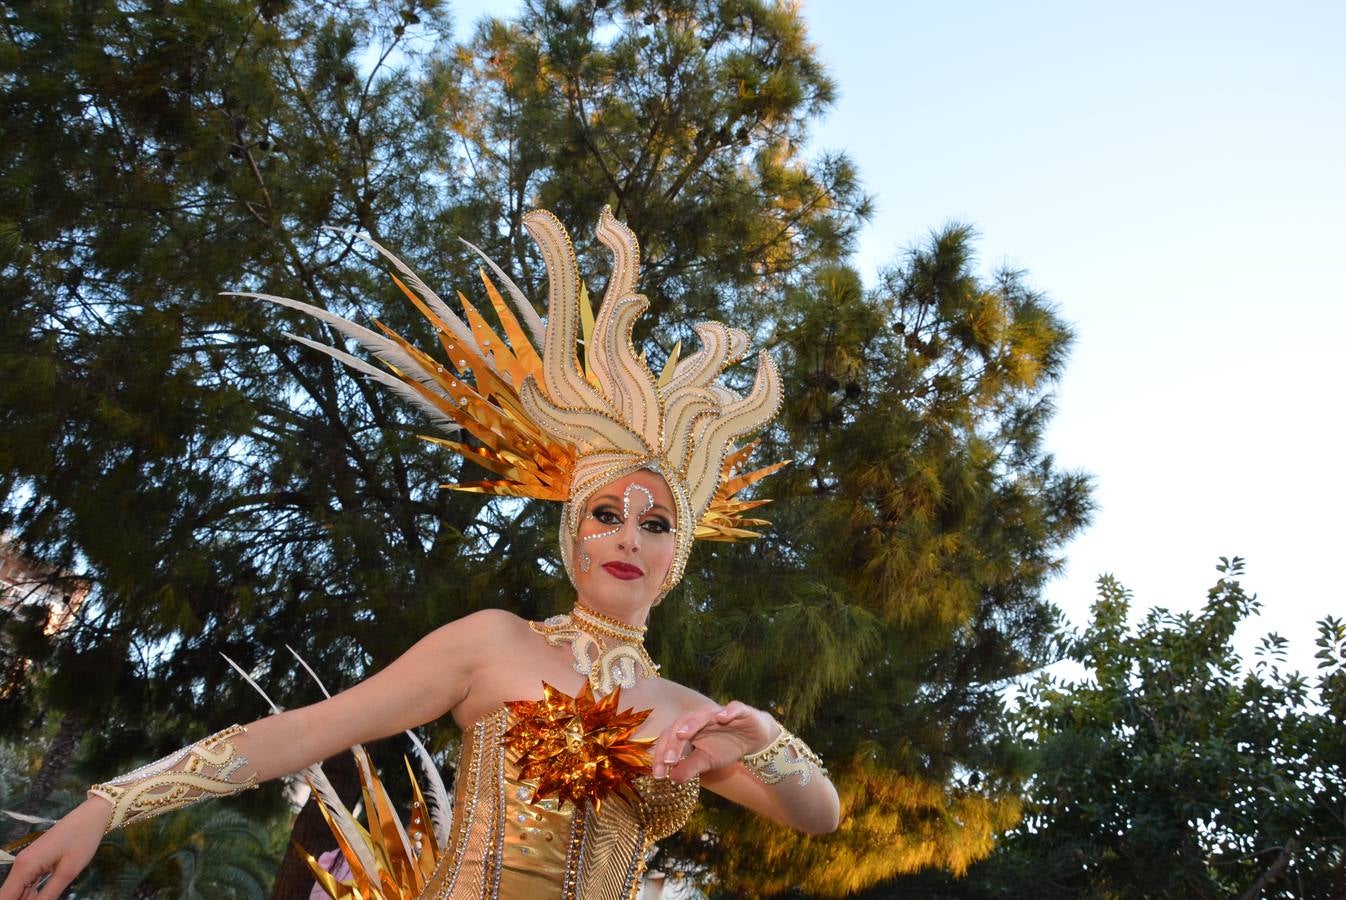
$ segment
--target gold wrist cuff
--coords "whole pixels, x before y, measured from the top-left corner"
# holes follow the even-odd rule
[[[765,784],[775,784],[787,777],[798,775],[800,787],[808,784],[815,766],[826,776],[827,772],[820,759],[803,741],[782,727],[778,737],[761,750],[742,756],[742,762],[749,771]]]
[[[248,759],[237,751],[232,739],[247,732],[244,726],[234,725],[165,757],[105,783],[93,785],[87,795],[102,797],[114,807],[106,832],[114,829],[207,799],[233,795],[257,786],[256,773],[241,782],[232,781],[233,776],[248,763]]]

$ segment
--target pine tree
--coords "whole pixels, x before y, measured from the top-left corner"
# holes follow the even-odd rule
[[[80,714],[93,730],[88,750],[111,769],[260,710],[219,658],[222,649],[249,666],[287,658],[286,642],[360,670],[392,658],[431,617],[423,606],[363,634],[358,624],[414,592],[408,571],[442,574],[422,561],[430,544],[425,524],[448,509],[432,486],[438,470],[390,404],[325,367],[277,353],[285,326],[257,305],[219,297],[220,290],[261,287],[310,297],[367,298],[373,272],[345,265],[351,241],[321,228],[336,223],[381,233],[381,223],[416,222],[414,199],[441,209],[451,190],[429,166],[447,132],[421,80],[402,80],[389,60],[411,67],[446,34],[442,15],[392,5],[256,6],[222,1],[203,4],[53,3],[10,9],[0,48],[5,60],[0,188],[4,198],[0,399],[3,523],[34,556],[86,578],[94,590],[76,629],[48,636],[11,617],[5,631],[46,672],[40,704],[26,688],[6,694],[0,728],[25,729],[40,715]],[[370,72],[360,70],[361,54],[372,45],[390,51]],[[470,503],[451,510],[472,522]]]
[[[715,696],[746,696],[772,707],[789,728],[800,730],[829,763],[843,797],[843,824],[836,836],[805,838],[727,808],[709,818],[713,843],[691,839],[678,851],[711,867],[725,889],[756,897],[800,889],[817,896],[838,896],[893,876],[934,866],[960,873],[990,851],[996,834],[1019,821],[1018,783],[1026,761],[1000,731],[1002,686],[1048,659],[1054,611],[1041,595],[1044,583],[1060,566],[1059,550],[1091,510],[1086,477],[1058,469],[1040,444],[1071,333],[1021,273],[977,276],[970,229],[953,225],[910,252],[869,292],[849,268],[823,268],[788,293],[777,332],[791,395],[772,451],[795,461],[771,486],[773,534],[750,547],[717,554],[711,575],[688,587],[694,611],[672,626],[674,634],[693,633],[679,664]]]

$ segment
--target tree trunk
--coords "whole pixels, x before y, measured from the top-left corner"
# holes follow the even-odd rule
[[[85,726],[83,718],[68,712],[63,718],[57,733],[43,758],[42,763],[31,785],[27,796],[15,811],[30,815],[36,815],[43,802],[49,797],[58,781],[64,774],[81,740]],[[27,834],[32,827],[26,823],[18,822],[10,829],[6,843],[17,840]]]
[[[318,806],[317,796],[311,796],[298,815],[292,830],[290,846],[277,872],[269,900],[308,900],[315,881],[311,871],[299,852],[298,846],[315,857],[338,846],[326,823]],[[359,779],[354,757],[347,750],[323,762],[323,769],[333,787],[349,808],[359,796]]]

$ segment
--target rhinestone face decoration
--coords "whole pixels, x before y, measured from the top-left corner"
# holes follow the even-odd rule
[[[605,531],[586,536],[581,540],[580,565],[581,571],[586,573],[590,571],[592,560],[584,546],[587,542],[608,537],[618,533],[631,518],[631,495],[633,491],[637,491],[644,495],[645,503],[641,509],[636,511],[635,516],[638,518],[651,510],[655,504],[654,496],[648,489],[641,485],[633,483],[627,486],[623,493],[622,500],[623,508],[621,522]],[[586,513],[584,519],[597,521],[592,513]],[[668,531],[671,535],[674,530],[671,526]]]

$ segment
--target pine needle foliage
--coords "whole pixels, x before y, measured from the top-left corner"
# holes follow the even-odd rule
[[[1087,476],[1059,469],[1040,444],[1051,409],[1051,388],[1063,371],[1071,332],[1020,273],[977,274],[970,228],[950,225],[910,251],[868,292],[846,267],[821,267],[786,293],[775,334],[788,372],[787,410],[770,451],[791,457],[795,464],[774,479],[771,535],[746,549],[716,554],[712,578],[687,584],[689,605],[659,633],[694,634],[682,647],[702,652],[685,666],[715,696],[747,696],[771,708],[827,759],[844,798],[842,825],[837,836],[803,838],[726,808],[708,814],[705,831],[713,840],[692,839],[679,851],[711,868],[726,895],[761,896],[797,889],[819,897],[840,896],[874,882],[933,866],[959,873],[991,851],[996,833],[1016,823],[1026,755],[1002,734],[1001,688],[1049,659],[1055,611],[1042,597],[1043,584],[1059,569],[1061,547],[1087,520],[1091,507]]]

